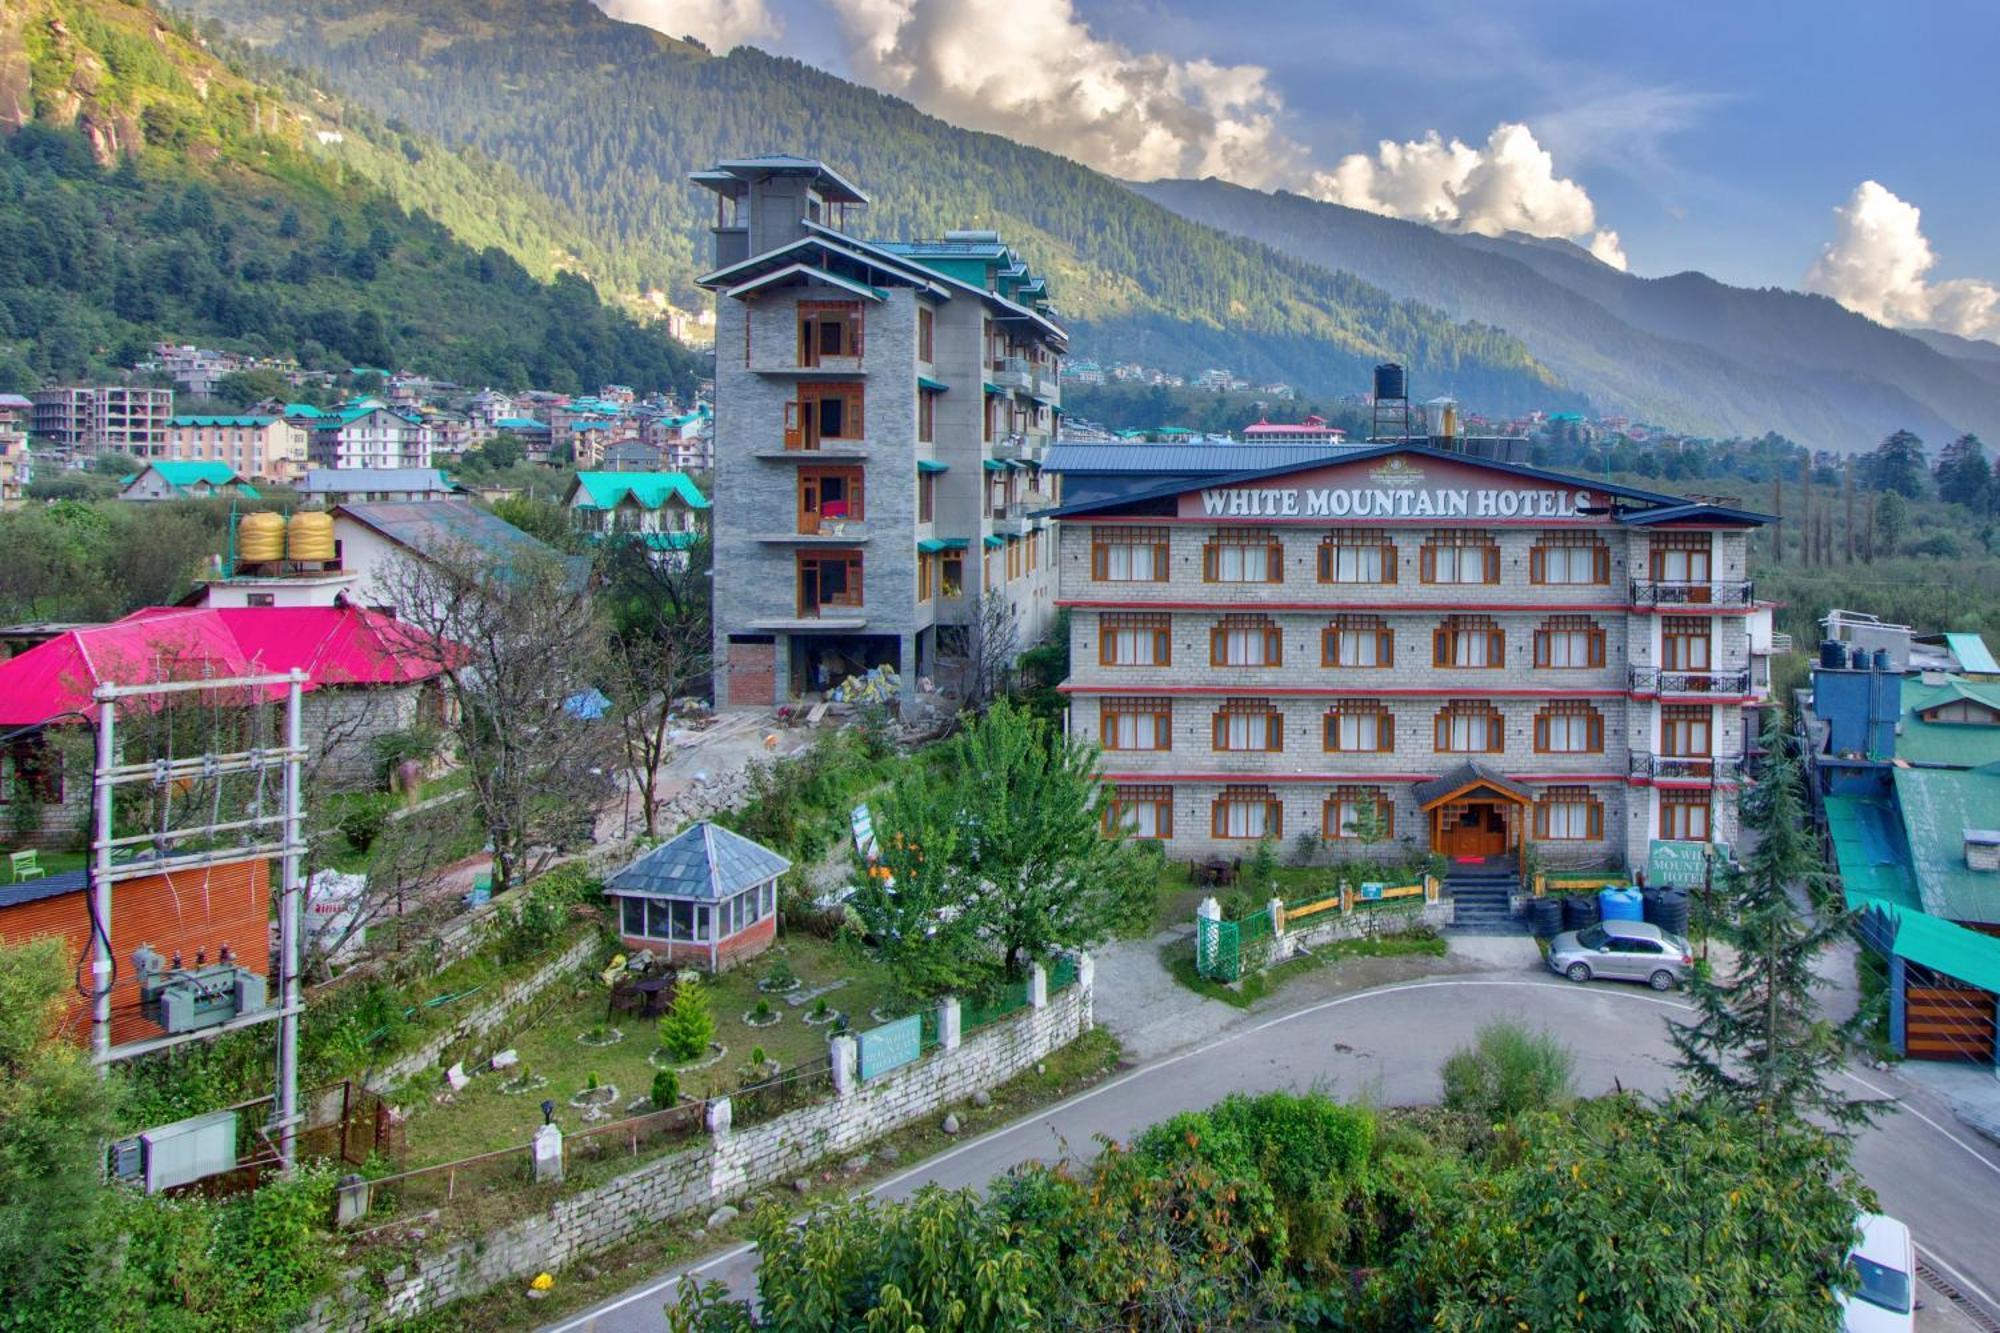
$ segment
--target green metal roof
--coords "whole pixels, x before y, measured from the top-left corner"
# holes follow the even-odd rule
[[[1007,465],[1003,461],[992,459],[981,460],[983,469],[989,471],[1001,471],[1006,470]]]
[[[1006,392],[998,386],[990,382],[983,382],[983,389],[986,394],[1001,394]]]
[[[940,538],[941,547],[945,549],[964,550],[969,546],[969,538],[963,537]]]
[[[1918,714],[1937,706],[1959,701],[1969,701],[2000,712],[2000,682],[1974,681],[1951,675],[1938,684],[1925,684],[1920,676],[1911,675],[1903,678],[1901,693],[1903,714],[1894,757],[1909,763],[1971,768],[2000,761],[2000,725],[1924,721]]]
[[[949,390],[949,386],[941,382],[931,378],[919,375],[917,379],[918,388],[935,392],[945,392]]]
[[[1005,543],[1005,539],[999,536],[990,535],[983,537],[983,545],[988,548],[999,548],[1003,547]]]
[[[1901,908],[1921,911],[1921,902],[1915,881],[1909,870],[1900,820],[1888,801],[1872,798],[1829,796],[1824,803],[1829,834],[1834,847],[1837,868],[1849,907],[1858,911],[1878,902]]]
[[[923,553],[937,553],[950,548],[951,543],[941,539],[922,539],[917,542],[917,550]]]
[[[586,471],[578,473],[571,494],[572,501],[580,488],[587,502],[579,507],[599,509],[613,509],[629,496],[645,510],[659,509],[669,498],[676,498],[690,508],[706,510],[711,504],[687,475],[681,472],[610,472]]]
[[[274,422],[277,418],[266,415],[185,415],[172,417],[169,424],[176,427],[223,427],[260,428]]]
[[[949,464],[932,460],[918,460],[917,467],[919,472],[935,474],[949,471]]]
[[[1895,928],[1893,951],[1898,956],[1990,992],[2000,993],[2000,940],[1963,926],[1913,911],[1885,908]]]
[[[1996,660],[1981,636],[1975,633],[1946,633],[1943,638],[1964,672],[1984,674],[2000,674],[2000,662]]]
[[[1974,870],[1967,864],[1963,845],[1967,829],[1988,830],[2000,828],[2000,775],[1972,771],[1897,767],[1892,770],[1903,827],[1922,907],[1930,915],[1944,919],[1989,924],[2000,923],[2000,872]]]
[[[235,470],[223,462],[166,460],[149,462],[141,471],[121,479],[123,484],[130,484],[149,470],[155,472],[176,492],[203,483],[213,488],[234,484],[238,494],[248,498],[261,498],[253,488],[243,482]]]

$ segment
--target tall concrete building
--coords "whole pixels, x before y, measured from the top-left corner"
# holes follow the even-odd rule
[[[1102,745],[1109,815],[1178,855],[1241,854],[1263,837],[1321,836],[1337,853],[1383,839],[1465,860],[1510,862],[1528,844],[1551,866],[1647,865],[1652,842],[1732,841],[1756,709],[1769,698],[1770,612],[1746,578],[1746,538],[1767,516],[1410,443],[1353,448],[1058,446],[1049,460],[1068,492],[1060,517],[1060,604],[1071,608],[1070,730]]]
[[[33,394],[33,434],[73,452],[122,452],[141,459],[164,459],[169,426],[173,413],[173,392],[168,389],[122,386],[92,386],[45,389]]]
[[[979,626],[1003,610],[1021,647],[1044,634],[1053,615],[1053,536],[1039,514],[1057,499],[1039,466],[1060,412],[1059,367],[1067,343],[1043,282],[993,232],[956,230],[935,241],[864,242],[846,227],[867,196],[822,162],[772,155],[726,161],[691,178],[716,195],[715,270],[700,281],[717,295],[713,508],[717,704],[722,707],[762,707],[829,688],[850,674],[885,664],[899,669],[905,692],[974,652]]]

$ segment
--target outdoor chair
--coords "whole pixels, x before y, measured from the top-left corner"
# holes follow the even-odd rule
[[[47,873],[45,868],[39,866],[38,851],[34,850],[9,853],[9,866],[11,880],[17,883],[45,877]]]

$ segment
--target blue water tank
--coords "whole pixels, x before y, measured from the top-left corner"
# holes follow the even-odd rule
[[[1606,888],[1599,891],[1598,897],[1601,919],[1608,921],[1644,921],[1642,892],[1635,888]]]
[[[1890,652],[1885,648],[1877,648],[1872,655],[1872,669],[1879,672],[1886,672],[1892,669],[1892,660]]]

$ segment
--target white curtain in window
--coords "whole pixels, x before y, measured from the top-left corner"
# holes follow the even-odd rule
[[[1350,629],[1338,631],[1337,661],[1342,666],[1373,667],[1383,665],[1379,657],[1380,637],[1375,630]]]
[[[1595,581],[1595,550],[1589,547],[1554,547],[1543,550],[1543,581],[1550,584],[1588,584]]]
[[[1546,719],[1547,747],[1550,751],[1560,753],[1580,753],[1590,750],[1590,720],[1587,716],[1571,715],[1553,715]]]
[[[1119,629],[1112,632],[1111,653],[1113,663],[1120,665],[1152,665],[1155,633],[1148,629]]]
[[[1660,580],[1667,582],[1708,582],[1710,571],[1710,551],[1669,549],[1660,553]]]
[[[1219,582],[1263,582],[1268,580],[1271,570],[1270,547],[1262,545],[1243,545],[1225,544],[1218,547],[1216,553],[1216,575]]]
[[[1224,632],[1223,661],[1226,666],[1258,666],[1269,665],[1266,653],[1266,632],[1260,628],[1247,629],[1229,629]]]
[[[1113,581],[1151,581],[1157,577],[1155,558],[1157,549],[1153,543],[1112,545],[1107,548],[1107,566],[1108,578]]]
[[[1454,647],[1453,664],[1462,667],[1485,667],[1494,664],[1491,657],[1492,636],[1483,630],[1459,631],[1453,637]]]
[[[1262,838],[1267,830],[1268,806],[1262,802],[1231,801],[1225,805],[1225,835],[1232,838]]]
[[[1159,715],[1149,712],[1123,712],[1114,714],[1107,742],[1109,748],[1124,750],[1148,750],[1158,748],[1162,730]]]
[[[1237,713],[1228,715],[1225,719],[1225,748],[1232,750],[1261,750],[1269,748],[1271,716],[1263,713]]]
[[[1379,713],[1344,713],[1336,718],[1337,738],[1337,748],[1342,751],[1376,751],[1379,747],[1383,719]]]
[[[1588,838],[1591,806],[1588,802],[1576,801],[1549,804],[1545,806],[1547,818],[1547,836],[1551,839],[1583,839]]]
[[[1442,546],[1434,549],[1434,583],[1484,583],[1486,579],[1486,548],[1473,546]]]
[[[1339,546],[1332,549],[1331,569],[1332,581],[1340,583],[1378,583],[1383,581],[1383,549],[1378,546]]]
[[[1591,636],[1586,631],[1552,631],[1547,634],[1548,646],[1548,664],[1552,667],[1587,667],[1590,663],[1590,648]]]
[[[1492,732],[1498,721],[1488,714],[1456,714],[1449,721],[1449,748],[1454,751],[1471,752],[1485,752],[1491,748]]]
[[[1162,837],[1161,804],[1154,801],[1141,801],[1120,806],[1120,823],[1130,836],[1148,838]]]

